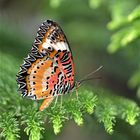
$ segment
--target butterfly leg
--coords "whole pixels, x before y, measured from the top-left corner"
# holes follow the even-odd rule
[[[60,107],[62,108],[63,99],[63,95],[61,95],[61,102]]]
[[[57,95],[55,100],[54,107],[56,106],[58,99],[58,95]]]
[[[78,92],[77,88],[76,90],[76,96],[78,101],[79,101]]]
[[[40,111],[42,111],[49,106],[52,101],[54,98],[55,97],[51,96],[47,98],[46,98],[43,102],[40,107]]]

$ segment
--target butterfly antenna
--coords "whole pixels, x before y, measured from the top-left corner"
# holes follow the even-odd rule
[[[86,79],[90,76],[97,72],[104,67],[102,66],[100,66],[100,67],[88,74],[82,79],[79,81],[82,81]]]
[[[82,83],[82,82],[91,80],[96,79],[101,79],[103,77],[98,76],[100,77],[93,77],[80,80],[80,83]]]
[[[101,79],[101,77],[90,77],[92,75],[97,72],[104,67],[103,66],[101,66],[95,70],[88,74],[84,78],[79,81],[79,84],[80,84],[85,81],[92,80],[92,79]],[[89,77],[90,77],[90,78]]]

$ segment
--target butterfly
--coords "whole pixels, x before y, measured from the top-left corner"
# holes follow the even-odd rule
[[[72,92],[75,86],[74,71],[74,64],[71,50],[69,44],[65,35],[63,31],[59,25],[55,22],[51,20],[46,20],[48,21],[43,22],[39,29],[37,33],[37,37],[36,37],[31,49],[26,58],[25,57],[23,63],[20,67],[20,69],[17,75],[17,79],[18,89],[21,93],[23,97],[27,97],[33,100],[39,100],[43,99],[44,100],[40,107],[40,111],[42,111],[49,106],[49,104],[53,101],[54,97],[55,97],[61,94],[64,94]]]

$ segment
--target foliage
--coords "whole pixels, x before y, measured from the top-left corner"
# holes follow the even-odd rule
[[[22,123],[21,121],[22,125],[26,124],[26,128],[23,130],[25,131],[28,136],[29,134],[29,140],[39,140],[41,138],[41,134],[42,130],[44,130],[43,126],[42,128],[43,121],[42,118],[43,120],[41,113],[29,106],[27,110],[23,111],[21,117]]]
[[[93,8],[97,8],[103,4],[108,3],[108,8],[110,11],[111,16],[111,20],[107,25],[108,29],[112,31],[113,31],[113,33],[111,37],[111,40],[109,44],[107,49],[109,53],[114,53],[118,51],[123,48],[129,47],[131,48],[125,49],[126,53],[124,53],[124,55],[128,54],[128,59],[135,59],[135,61],[137,61],[136,65],[137,69],[131,77],[129,81],[128,80],[128,85],[132,88],[137,88],[137,94],[139,98],[140,96],[140,72],[139,67],[140,67],[139,63],[140,55],[139,50],[140,52],[140,48],[139,46],[140,42],[138,38],[140,37],[140,8],[139,1],[135,0],[136,1],[120,0],[115,1],[113,0],[106,1],[102,0],[91,0],[91,5]],[[97,7],[96,4],[96,3],[99,3]],[[130,54],[131,51],[131,56]]]
[[[15,113],[11,112],[7,113],[3,112],[0,117],[1,121],[0,122],[0,128],[2,128],[1,135],[1,137],[3,137],[7,140],[17,140],[15,139],[20,137],[19,134],[19,130],[21,130],[17,127],[19,127],[19,124],[16,117],[15,119]]]
[[[20,35],[16,28],[9,27],[8,25],[3,22],[0,27],[0,92],[1,96],[0,101],[0,136],[2,139],[11,140],[22,139],[23,134],[27,136],[31,140],[47,139],[45,133],[49,134],[49,128],[51,124],[55,134],[61,133],[66,122],[72,120],[79,126],[86,124],[86,116],[90,117],[97,122],[99,126],[103,126],[106,132],[113,135],[116,131],[117,127],[122,130],[123,124],[128,126],[129,130],[127,134],[129,133],[140,136],[139,130],[140,126],[140,108],[136,100],[134,100],[114,94],[119,91],[119,93],[124,92],[120,87],[117,91],[109,90],[106,88],[101,89],[100,87],[92,87],[88,85],[81,87],[71,95],[59,96],[57,103],[53,102],[46,110],[42,112],[38,111],[39,106],[41,101],[37,102],[21,98],[17,91],[17,85],[15,80],[15,76],[18,70],[22,57],[26,54],[27,47],[32,45],[27,43],[29,41],[24,35]],[[53,0],[47,1],[43,0],[42,13],[54,15],[66,23],[70,23],[66,26],[64,25],[70,34],[72,42],[81,47],[81,50],[88,47],[88,52],[94,52],[96,57],[96,52],[101,51],[102,57],[107,60],[107,64],[112,66],[110,68],[110,74],[119,79],[121,84],[121,78],[126,74],[125,80],[128,82],[128,86],[131,88],[137,89],[137,94],[140,99],[140,66],[139,62],[140,58],[140,43],[139,39],[140,33],[140,8],[138,0],[131,1],[127,0],[89,0],[86,2],[78,0],[79,1],[74,1],[76,4],[62,0]],[[127,67],[122,71],[115,62],[117,58],[120,64],[127,64]],[[103,56],[106,50],[106,45],[108,45],[107,51],[114,57],[111,57],[112,63],[109,62],[110,57]],[[114,76],[112,68],[114,68],[116,73],[119,72],[122,73]],[[93,57],[90,57],[89,63],[93,64]],[[79,67],[82,62],[79,57],[75,57],[80,62]],[[99,62],[98,57],[97,56],[95,64]],[[52,12],[46,11],[51,8],[53,8]],[[131,73],[128,74],[129,69],[131,69]],[[107,42],[110,37],[110,43]],[[93,48],[91,44],[95,44]],[[83,58],[85,58],[85,52],[84,53]],[[91,122],[92,127],[95,126]],[[84,68],[82,66],[81,72]],[[67,10],[63,11],[67,8]],[[88,57],[87,53],[86,57]]]
[[[132,60],[134,56],[136,61],[140,59],[140,52],[139,54],[140,49],[139,44],[140,42],[138,38],[140,37],[140,6],[137,1],[128,1],[122,0],[124,1],[119,0],[117,1],[113,1],[113,6],[109,6],[111,7],[110,9],[112,14],[111,18],[113,19],[108,23],[108,29],[111,29],[109,30],[114,31],[113,35],[111,37],[111,41],[109,45],[108,46],[108,50],[110,53],[114,53],[118,51],[122,48],[127,47],[131,47],[129,51],[129,49],[127,49],[125,50],[128,55],[131,50],[132,54],[130,57]],[[131,77],[129,81],[129,85],[134,88],[138,87],[137,93],[139,97],[140,95],[139,91],[140,79],[139,81],[140,77],[139,62],[135,65],[137,65],[137,70],[134,71],[137,71]],[[135,45],[137,49],[135,51]]]
[[[4,55],[1,52],[2,59],[1,72],[1,90],[2,94],[1,103],[1,110],[2,114],[0,115],[1,119],[0,127],[2,128],[1,135],[3,138],[14,140],[19,138],[19,130],[23,128],[26,133],[29,137],[30,140],[39,140],[43,136],[43,132],[46,131],[44,126],[48,122],[52,123],[55,134],[59,133],[64,124],[64,122],[73,119],[77,125],[82,125],[84,122],[84,115],[88,113],[89,114],[93,114],[95,109],[95,115],[98,121],[104,124],[105,129],[108,133],[112,134],[114,129],[113,128],[117,120],[115,119],[118,118],[123,119],[131,125],[135,124],[140,114],[140,108],[133,101],[120,97],[115,96],[111,97],[107,91],[102,91],[91,90],[82,86],[78,91],[78,99],[74,92],[73,95],[67,95],[63,101],[61,102],[62,99],[59,96],[59,101],[55,104],[53,104],[43,112],[39,112],[37,108],[38,108],[37,104],[32,101],[25,102],[20,97],[15,90],[16,88],[15,80],[14,78],[16,70],[10,69],[8,68],[13,67],[13,62],[16,66],[17,61],[16,63],[15,59],[11,56]],[[12,109],[12,112],[6,113],[6,110],[9,110]],[[7,91],[3,90],[6,86]],[[115,101],[111,100],[115,97]],[[12,73],[8,76],[7,73]],[[10,58],[10,64],[9,59],[6,58]],[[6,63],[7,65],[2,64]],[[47,118],[47,122],[45,121]]]

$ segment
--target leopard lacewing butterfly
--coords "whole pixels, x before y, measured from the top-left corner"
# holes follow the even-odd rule
[[[20,70],[17,75],[17,79],[18,89],[22,94],[23,97],[27,97],[33,100],[38,100],[42,99],[44,100],[41,106],[40,105],[40,110],[42,111],[47,107],[48,107],[54,98],[56,96],[60,94],[65,94],[71,92],[75,86],[74,73],[74,64],[72,56],[72,53],[65,35],[60,26],[55,22],[51,20],[47,20],[40,26],[38,32],[37,31],[37,36],[28,55],[24,60],[23,64],[20,66]]]

